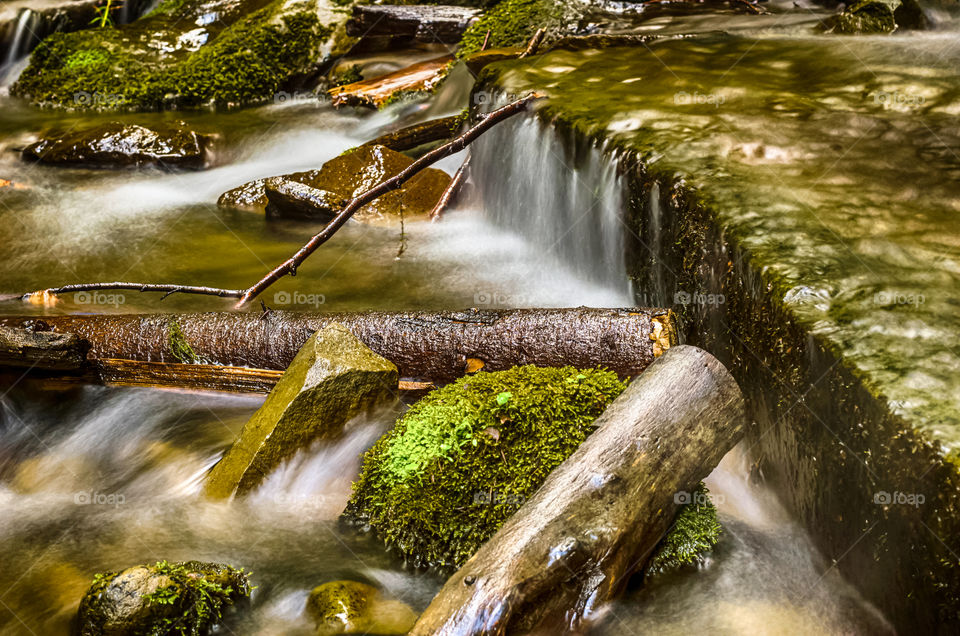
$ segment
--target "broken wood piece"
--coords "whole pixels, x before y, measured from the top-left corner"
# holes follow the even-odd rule
[[[435,119],[411,125],[389,133],[384,134],[363,144],[364,146],[381,145],[399,152],[408,150],[426,144],[451,138],[458,133],[463,120],[459,115]]]
[[[453,56],[448,55],[418,63],[391,73],[375,78],[352,83],[332,88],[328,92],[332,99],[332,105],[338,108],[344,106],[363,106],[379,108],[386,104],[395,94],[411,92],[430,92],[445,77],[450,63],[454,60]]]
[[[682,499],[678,494],[692,492],[742,436],[744,427],[744,401],[736,382],[719,361],[697,347],[681,346],[672,348],[632,382],[596,421],[597,430],[567,459],[551,473],[537,491],[446,583],[415,624],[410,636],[461,636],[490,634],[579,632],[586,618],[623,589],[631,574],[641,568],[670,526]]]
[[[81,369],[85,361],[88,345],[73,333],[57,333],[46,331],[37,331],[21,327],[0,327],[0,367],[14,367],[41,370],[72,371]]]
[[[455,44],[459,42],[464,32],[476,18],[479,11],[470,7],[435,5],[370,5],[354,5],[351,18],[346,24],[346,34],[352,37],[388,36],[430,43]]]

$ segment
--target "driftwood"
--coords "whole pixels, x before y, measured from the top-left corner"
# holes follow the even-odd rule
[[[430,91],[445,77],[450,64],[455,57],[448,55],[421,62],[385,75],[332,88],[328,91],[334,107],[351,106],[363,106],[380,108],[396,93]]]
[[[41,370],[77,370],[84,364],[88,345],[72,333],[53,333],[23,328],[31,325],[32,320],[16,328],[0,327],[0,367],[20,367]]]
[[[342,323],[374,351],[396,364],[403,379],[444,384],[476,369],[501,370],[519,364],[593,366],[605,366],[623,376],[637,375],[676,340],[672,314],[666,309],[575,309],[474,310],[439,312],[381,312],[325,313],[271,311],[266,314],[221,312],[191,314],[103,315],[44,316],[49,327],[59,333],[73,333],[90,343],[89,357],[95,360],[116,359],[177,363],[170,346],[171,327],[175,324],[198,360],[219,365],[283,371],[313,332],[332,322]],[[29,321],[30,317],[2,317],[0,326],[18,327]]]
[[[457,133],[462,119],[458,115],[446,117],[435,119],[405,127],[393,132],[387,133],[363,144],[364,146],[375,145],[382,145],[399,152],[411,149],[424,144],[451,138]]]
[[[523,53],[518,57],[522,59],[536,54],[537,51],[541,45],[545,37],[545,30],[540,27],[532,37]]]
[[[648,368],[598,419],[599,428],[572,455],[550,474],[542,486],[467,563],[446,582],[409,634],[416,636],[527,633],[557,633],[585,628],[584,621],[622,590],[630,574],[642,566],[667,530],[678,509],[676,493],[691,492],[743,435],[744,401],[734,379],[714,357],[693,346],[674,347]]]
[[[449,142],[425,154],[404,170],[352,199],[331,221],[292,256],[271,271],[249,288],[243,289],[229,289],[177,284],[149,284],[130,282],[78,283],[22,294],[0,295],[0,301],[18,300],[45,303],[50,297],[69,292],[122,289],[126,290],[164,292],[164,297],[174,293],[188,293],[238,298],[237,307],[242,307],[257,297],[273,283],[287,275],[295,275],[297,269],[317,248],[328,240],[359,210],[372,201],[389,192],[398,188],[421,171],[444,158],[461,151],[495,124],[525,110],[528,104],[541,96],[534,92],[484,116],[478,123]]]
[[[346,24],[346,33],[353,37],[388,36],[415,40],[428,43],[456,44],[480,11],[468,7],[433,5],[371,5],[354,5],[351,18]]]

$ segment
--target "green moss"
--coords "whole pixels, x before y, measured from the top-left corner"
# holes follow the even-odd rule
[[[484,14],[468,28],[461,40],[458,57],[464,58],[480,50],[489,31],[489,37],[486,48],[521,47],[526,45],[539,28],[543,28],[549,33],[560,30],[573,19],[574,14],[570,6],[559,0],[504,0]]]
[[[178,323],[176,322],[170,322],[169,329],[168,343],[172,357],[179,362],[187,364],[191,364],[201,362],[195,352],[187,341]]]
[[[371,527],[386,544],[417,566],[434,566],[446,571],[461,566],[543,482],[549,472],[569,456],[592,431],[594,421],[626,386],[611,372],[598,369],[580,371],[571,367],[543,368],[525,366],[499,372],[481,372],[434,391],[416,403],[368,453],[343,519],[356,524]]]
[[[701,562],[717,543],[721,532],[721,526],[717,518],[717,511],[709,497],[707,487],[701,482],[692,494],[691,501],[681,506],[671,529],[658,546],[654,555],[647,564],[645,571],[646,576],[651,576]]]
[[[360,81],[363,79],[359,64],[353,64],[338,72],[334,75],[331,81],[331,86],[336,87]]]
[[[889,33],[895,30],[897,26],[895,21],[893,7],[886,2],[879,0],[862,0],[845,11],[835,16],[827,24],[834,33],[845,34],[858,34]]]
[[[181,11],[188,1],[189,0],[164,0],[152,11],[147,16],[151,16],[161,15],[165,16],[172,16]]]
[[[121,105],[143,110],[159,109],[167,105],[194,107],[202,105],[233,106],[267,100],[277,93],[285,82],[318,60],[321,44],[332,34],[332,29],[320,23],[316,14],[306,11],[276,17],[283,3],[279,0],[227,27],[209,43],[192,53],[159,54],[144,46],[154,31],[171,32],[173,28],[164,17],[148,18],[124,27],[55,34],[45,40],[35,51],[28,67],[11,89],[14,94],[30,98],[33,103],[75,107],[109,108]],[[172,4],[183,0],[170,0],[155,11],[174,12],[180,7]]]

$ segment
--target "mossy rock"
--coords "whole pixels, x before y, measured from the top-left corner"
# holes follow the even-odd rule
[[[549,473],[575,450],[593,430],[595,420],[626,387],[613,372],[599,369],[549,368],[523,366],[504,371],[477,373],[434,391],[417,402],[364,456],[363,468],[343,517],[346,522],[371,529],[390,547],[416,566],[431,566],[447,571],[460,567],[542,483]]]
[[[111,572],[97,575],[80,604],[73,631],[78,636],[124,635],[129,636],[203,635],[222,621],[224,611],[230,606],[249,598],[251,590],[247,574],[227,565],[194,561],[171,563],[161,561],[151,565],[140,565],[118,572]]]
[[[326,583],[313,589],[308,598],[306,610],[316,624],[318,636],[325,636],[335,634],[406,634],[413,626],[417,618],[416,612],[403,602],[387,598],[375,587],[355,581],[343,580]]]
[[[718,543],[721,531],[716,509],[710,497],[707,487],[701,482],[693,493],[689,502],[681,506],[671,529],[661,541],[654,554],[645,567],[645,576],[649,577],[703,563],[705,556]]]
[[[583,12],[584,4],[569,0],[504,0],[489,10],[468,28],[463,37],[457,55],[461,58],[465,58],[479,51],[487,39],[487,49],[510,47],[525,47],[540,27],[545,30],[545,40],[549,41],[574,31]]]
[[[352,149],[325,163],[320,170],[312,170],[248,182],[224,193],[218,200],[219,206],[262,211],[271,202],[271,217],[304,218],[304,214],[292,205],[281,207],[282,199],[276,198],[267,200],[266,185],[279,179],[303,184],[324,193],[328,199],[339,197],[343,200],[349,200],[409,167],[414,161],[403,154],[379,145],[364,145]],[[451,177],[441,170],[429,168],[422,171],[398,188],[387,193],[361,208],[353,218],[368,223],[388,223],[402,214],[406,218],[427,215],[449,185]]]
[[[12,94],[28,98],[33,104],[106,110],[153,110],[207,105],[238,106],[271,100],[286,86],[312,71],[323,56],[320,48],[332,38],[337,22],[347,20],[326,7],[324,0],[298,2],[250,0],[224,4],[216,22],[204,21],[210,7],[198,0],[168,0],[147,16],[128,25],[49,36],[34,50],[28,67],[11,89]]]
[[[841,34],[868,34],[889,33],[895,30],[897,26],[894,15],[894,11],[900,3],[881,0],[862,0],[845,11],[833,17],[828,23],[828,27],[831,32]]]

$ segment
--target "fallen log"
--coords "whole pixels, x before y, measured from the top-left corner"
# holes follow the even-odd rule
[[[267,313],[132,314],[49,316],[43,320],[54,332],[72,333],[89,342],[91,359],[121,359],[154,362],[178,362],[171,340],[176,337],[189,347],[195,359],[218,365],[284,370],[313,332],[334,321],[345,325],[372,350],[396,364],[402,378],[444,384],[476,369],[499,370],[522,364],[587,367],[604,366],[623,376],[637,375],[676,340],[673,314],[664,309],[574,309],[475,310],[438,312],[378,312],[326,313],[271,311]],[[30,317],[2,317],[0,325],[19,328]]]
[[[446,75],[450,63],[454,61],[454,56],[447,55],[411,65],[403,69],[378,77],[331,88],[328,92],[332,100],[332,105],[337,108],[344,106],[364,106],[379,108],[386,104],[389,99],[398,93],[431,91]]]
[[[387,133],[363,144],[364,146],[381,145],[399,152],[411,149],[421,145],[451,138],[458,132],[463,120],[461,116],[455,115],[447,117],[435,119],[405,127],[393,132]]]
[[[743,435],[744,406],[739,387],[721,363],[700,348],[679,345],[651,365],[597,420],[598,429],[565,461],[551,473],[539,489],[467,563],[448,580],[409,633],[414,636],[528,633],[557,633],[585,628],[584,621],[622,590],[632,572],[640,568],[667,531],[678,509],[678,493],[691,492]]]
[[[347,35],[354,37],[389,36],[415,40],[428,43],[455,44],[459,42],[463,34],[480,11],[469,7],[434,5],[355,5],[353,9],[351,18],[346,24]]]
[[[35,331],[29,328],[36,321],[31,319],[21,324],[16,328],[0,327],[0,367],[16,367],[40,370],[54,370],[69,371],[81,369],[86,359],[87,344],[75,335],[68,333],[52,333],[44,331]]]

